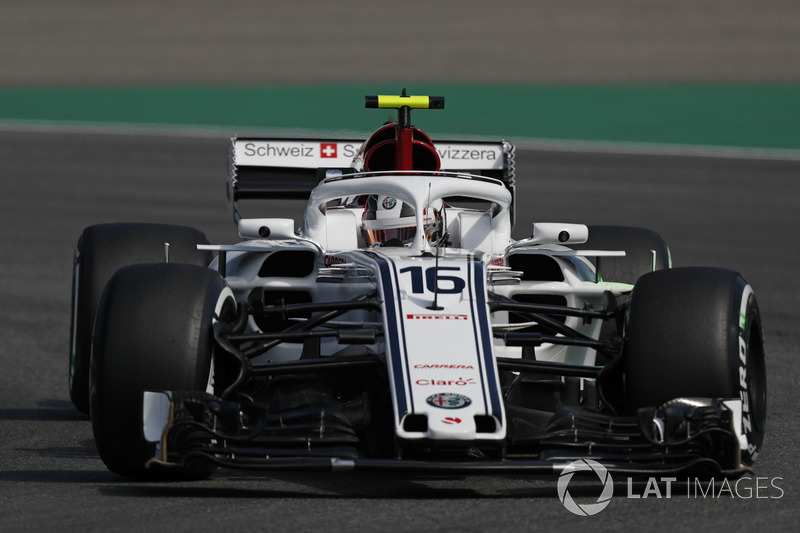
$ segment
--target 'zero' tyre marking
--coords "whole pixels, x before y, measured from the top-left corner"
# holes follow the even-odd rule
[[[746,446],[746,451],[754,461],[758,453],[756,445],[752,443],[750,437],[754,430],[752,416],[753,407],[751,403],[750,389],[747,370],[747,362],[750,349],[746,336],[748,324],[747,310],[753,290],[749,284],[744,287],[740,303],[738,322],[739,326],[738,333],[738,349],[739,357],[738,376],[739,394],[742,405],[741,414],[741,426],[745,439],[742,444]]]

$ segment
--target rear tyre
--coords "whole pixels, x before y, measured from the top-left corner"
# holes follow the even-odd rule
[[[659,406],[677,397],[736,398],[743,402],[742,428],[747,437],[748,447],[741,455],[746,464],[753,463],[763,443],[766,414],[766,376],[761,317],[753,290],[737,272],[716,268],[680,268],[651,273],[641,277],[635,287],[631,298],[625,331],[623,362],[625,377],[625,401],[628,412],[647,406]]]
[[[70,397],[77,410],[89,413],[89,370],[92,336],[96,311],[105,286],[117,269],[131,264],[165,262],[165,243],[169,243],[169,262],[208,266],[211,260],[210,251],[197,251],[196,244],[209,244],[206,236],[198,230],[187,227],[157,224],[118,223],[91,226],[86,228],[78,240],[73,268],[72,313],[69,367],[69,387]]]
[[[144,390],[212,391],[211,370],[214,347],[212,325],[216,316],[235,308],[232,292],[215,271],[197,266],[169,264],[143,264],[121,268],[109,282],[98,309],[91,366],[91,417],[95,442],[101,458],[111,472],[135,478],[174,477],[195,479],[208,477],[214,469],[201,461],[173,471],[152,471],[145,468],[146,461],[154,456],[155,445],[146,441],[143,436],[142,399]]]
[[[594,258],[595,266],[599,269],[600,277],[603,281],[634,285],[639,277],[649,272],[671,268],[671,256],[668,246],[660,234],[650,229],[635,227],[591,225],[588,233],[589,237],[586,243],[574,246],[575,249],[626,251],[625,257],[604,257],[600,259]],[[608,342],[616,332],[621,333],[621,317],[618,321],[608,320],[603,322],[598,339]],[[618,297],[618,304],[623,305],[628,302],[628,296]]]
[[[590,225],[588,233],[589,237],[586,243],[574,246],[577,249],[625,251],[626,255],[622,257],[605,257],[600,260],[600,271],[601,277],[604,281],[630,284],[635,284],[639,277],[652,271],[671,268],[671,258],[669,249],[665,241],[657,232],[645,228],[617,226]]]

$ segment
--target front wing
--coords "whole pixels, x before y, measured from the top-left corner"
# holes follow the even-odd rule
[[[400,451],[392,458],[362,457],[356,447],[359,436],[339,414],[299,413],[285,418],[269,415],[266,405],[245,405],[221,399],[207,393],[146,391],[144,395],[144,432],[146,440],[156,444],[156,452],[148,466],[155,468],[182,467],[199,460],[230,468],[269,471],[400,471],[443,474],[490,474],[519,473],[537,475],[559,474],[575,460],[591,459],[603,465],[608,471],[636,476],[652,476],[665,474],[739,477],[752,471],[741,463],[740,445],[734,422],[739,400],[701,399],[676,399],[661,407],[640,409],[636,416],[611,416],[581,409],[565,409],[552,416],[543,433],[527,442],[512,443],[493,456],[480,452],[481,441],[472,442],[466,454],[464,447],[442,448],[431,458],[404,457]],[[380,365],[377,361],[365,358],[337,362],[345,366]],[[315,363],[306,361],[304,370],[311,370]],[[338,363],[319,362],[324,366]]]

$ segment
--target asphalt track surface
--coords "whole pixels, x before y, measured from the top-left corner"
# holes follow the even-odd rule
[[[794,0],[603,0],[577,0],[554,2],[550,0],[405,0],[401,2],[378,0],[267,2],[260,0],[235,0],[106,2],[97,0],[3,0],[0,23],[0,87],[182,85],[243,85],[285,83],[402,82],[501,83],[602,83],[795,82],[800,80],[800,5]]]
[[[206,531],[224,529],[320,531],[528,531],[580,527],[595,530],[790,530],[798,522],[800,497],[797,460],[797,367],[795,354],[800,335],[797,233],[800,228],[800,162],[762,159],[518,150],[518,238],[526,235],[533,220],[647,226],[659,230],[670,244],[676,266],[724,266],[741,271],[756,290],[764,319],[768,356],[768,430],[765,448],[756,466],[757,479],[734,494],[694,497],[692,486],[672,486],[672,498],[627,498],[626,479],[615,479],[615,495],[608,507],[595,517],[575,517],[558,502],[555,478],[325,474],[290,473],[273,475],[220,471],[210,480],[196,483],[137,483],[107,472],[95,451],[89,420],[72,408],[66,391],[73,245],[85,225],[115,221],[146,221],[185,224],[204,229],[212,242],[232,242],[237,237],[225,206],[224,183],[227,139],[221,136],[195,137],[0,132],[0,303],[0,531]],[[300,217],[302,202],[263,203],[262,215]],[[571,494],[590,504],[600,492],[596,481],[570,485]],[[645,485],[632,485],[632,494],[644,494]]]

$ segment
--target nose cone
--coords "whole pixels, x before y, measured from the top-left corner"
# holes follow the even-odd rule
[[[476,427],[474,417],[471,413],[460,413],[456,410],[448,412],[443,411],[441,412],[429,412],[428,419],[429,438],[440,440],[469,440],[476,438]]]

